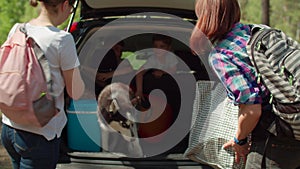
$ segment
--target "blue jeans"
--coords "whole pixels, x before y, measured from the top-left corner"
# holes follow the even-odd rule
[[[2,129],[2,134],[1,136],[3,145],[6,149],[11,158],[13,167],[15,169],[55,169],[58,161],[59,156],[59,152],[60,138],[56,138],[49,141],[43,137],[43,136],[28,132],[12,128],[12,127],[3,124]]]
[[[274,137],[271,137],[269,141],[270,141],[267,148],[266,155],[266,168],[269,169],[296,169],[300,168],[300,141],[290,140],[285,140]],[[250,152],[247,157],[246,168],[247,169],[257,169],[261,168],[262,159],[265,145],[265,141],[260,141],[258,142],[252,142]]]

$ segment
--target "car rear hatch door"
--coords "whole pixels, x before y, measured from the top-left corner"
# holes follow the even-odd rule
[[[194,12],[194,8],[195,0],[82,0],[81,19],[88,19],[105,17],[110,16],[122,16],[136,13],[147,12],[161,12],[176,15],[176,16],[191,19],[196,19],[196,16]]]

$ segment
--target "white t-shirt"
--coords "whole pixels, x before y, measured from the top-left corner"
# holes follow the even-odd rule
[[[56,98],[56,106],[60,111],[57,115],[50,120],[48,124],[41,128],[29,126],[20,125],[13,122],[3,115],[2,122],[14,128],[42,135],[48,140],[53,140],[56,136],[60,138],[62,130],[66,124],[67,120],[66,115],[64,111],[64,91],[65,85],[64,80],[62,75],[62,71],[69,70],[79,66],[80,65],[77,54],[74,40],[71,34],[52,26],[34,26],[27,23],[26,28],[29,36],[33,37],[38,44],[44,52],[46,57],[48,60],[51,72],[51,76],[53,83],[53,91]],[[19,24],[15,24],[11,30],[9,36],[14,32],[18,25]]]
[[[155,56],[153,52],[151,52],[150,55],[151,55],[143,66],[144,69],[153,69],[151,68],[160,69],[166,71],[170,68],[173,67],[178,64],[178,61],[176,55],[171,52],[168,52],[164,57],[164,63],[163,63]]]

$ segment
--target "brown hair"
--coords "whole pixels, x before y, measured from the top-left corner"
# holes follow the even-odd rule
[[[219,40],[222,40],[227,33],[231,30],[234,24],[240,21],[240,16],[241,14],[239,5],[238,0],[197,0],[195,8],[196,16],[197,14],[198,20],[195,29],[199,29],[205,35],[206,35],[209,40],[213,43]]]
[[[34,7],[36,7],[38,5],[38,1],[42,2],[46,5],[44,6],[55,6],[61,3],[67,1],[65,0],[30,0],[30,5]],[[69,4],[72,5],[75,3],[75,0],[68,0]]]
[[[172,44],[172,38],[166,35],[160,34],[154,34],[152,38],[152,42],[157,41],[161,41],[169,46]]]

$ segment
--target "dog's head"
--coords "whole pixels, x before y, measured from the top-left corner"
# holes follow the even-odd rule
[[[134,105],[138,104],[137,103],[137,99],[133,97],[135,96],[134,95],[133,91],[129,88],[129,86],[122,83],[112,83],[104,88],[100,94],[98,98],[98,105],[100,116],[102,116],[105,121],[106,125],[108,125],[115,130],[127,136],[131,137],[135,136],[136,137],[132,131],[132,128],[134,124],[135,118],[135,110]]]

